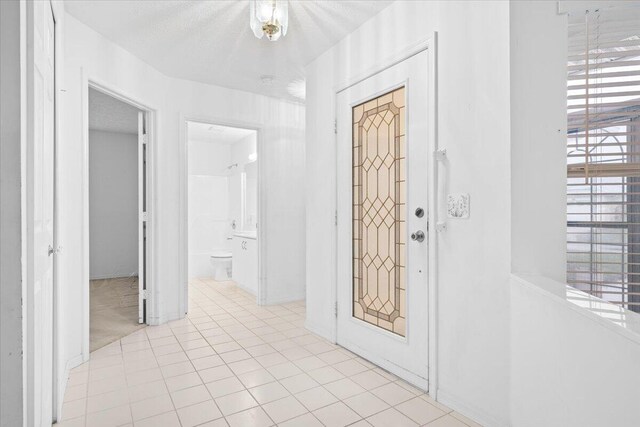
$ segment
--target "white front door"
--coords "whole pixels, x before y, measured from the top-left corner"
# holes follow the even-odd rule
[[[28,425],[49,427],[52,421],[53,381],[53,280],[54,180],[54,99],[55,95],[54,78],[54,20],[49,0],[28,2],[29,29],[28,42],[33,48],[29,61],[28,84],[28,126],[29,130],[27,160],[27,260],[28,270],[27,285],[27,409]]]
[[[427,225],[428,77],[428,55],[425,51],[360,82],[337,94],[337,258],[337,340],[339,344],[424,389],[428,389],[428,352]]]

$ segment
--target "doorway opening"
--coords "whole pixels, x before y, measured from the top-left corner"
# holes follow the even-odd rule
[[[258,232],[259,218],[258,132],[254,129],[241,128],[187,120],[187,159],[188,277],[190,282],[223,284],[230,287],[236,286],[255,297],[259,295],[259,261],[260,257]]]
[[[89,346],[91,353],[145,326],[144,288],[145,254],[146,143],[145,112],[90,86],[88,94],[88,167],[89,189],[88,193],[89,209]]]

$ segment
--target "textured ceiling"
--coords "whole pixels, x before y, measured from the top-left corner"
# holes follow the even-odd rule
[[[255,130],[251,130],[225,126],[213,125],[205,123],[193,122],[188,122],[188,137],[189,141],[200,142],[209,142],[228,145],[228,144],[232,144],[250,135],[255,133]]]
[[[101,92],[90,88],[89,91],[89,129],[94,130],[138,134],[138,109]]]
[[[304,66],[393,1],[357,0],[289,1],[289,26],[287,35],[276,42],[255,38],[249,27],[249,2],[236,0],[201,1],[139,0],[135,1],[115,0],[65,1],[65,8],[72,15],[106,37],[120,45],[165,74],[170,76],[296,100],[287,90],[289,83],[304,78]],[[260,80],[262,75],[274,76],[273,83],[265,84]]]

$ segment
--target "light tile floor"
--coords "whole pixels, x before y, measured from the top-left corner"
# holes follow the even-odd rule
[[[187,318],[161,326],[144,328],[92,353],[91,360],[71,371],[64,400],[61,427],[93,427],[126,426],[146,427],[237,426],[359,426],[393,427],[427,425],[431,427],[462,427],[479,425],[435,401],[421,391],[354,354],[311,333],[304,328],[305,308],[303,302],[261,307],[256,305],[254,297],[239,289],[231,282],[219,282],[203,279],[190,282],[190,310]]]

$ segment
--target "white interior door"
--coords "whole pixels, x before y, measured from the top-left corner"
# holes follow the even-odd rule
[[[428,388],[428,340],[427,223],[428,77],[428,54],[423,52],[358,83],[339,93],[337,97],[337,191],[338,197],[337,246],[338,285],[337,294],[337,340],[339,344],[424,389]]]
[[[146,142],[145,113],[141,111],[138,114],[138,213],[138,274],[139,296],[139,323],[146,323],[146,273],[145,269],[146,263],[146,222],[147,218],[146,207]]]
[[[28,425],[49,427],[52,421],[53,381],[53,257],[54,251],[54,99],[55,95],[54,78],[54,21],[50,3],[46,1],[28,2],[28,19],[30,20],[28,42],[33,50],[29,50],[28,95],[28,126],[29,130],[27,164],[27,251],[28,255],[27,336],[27,409]]]

